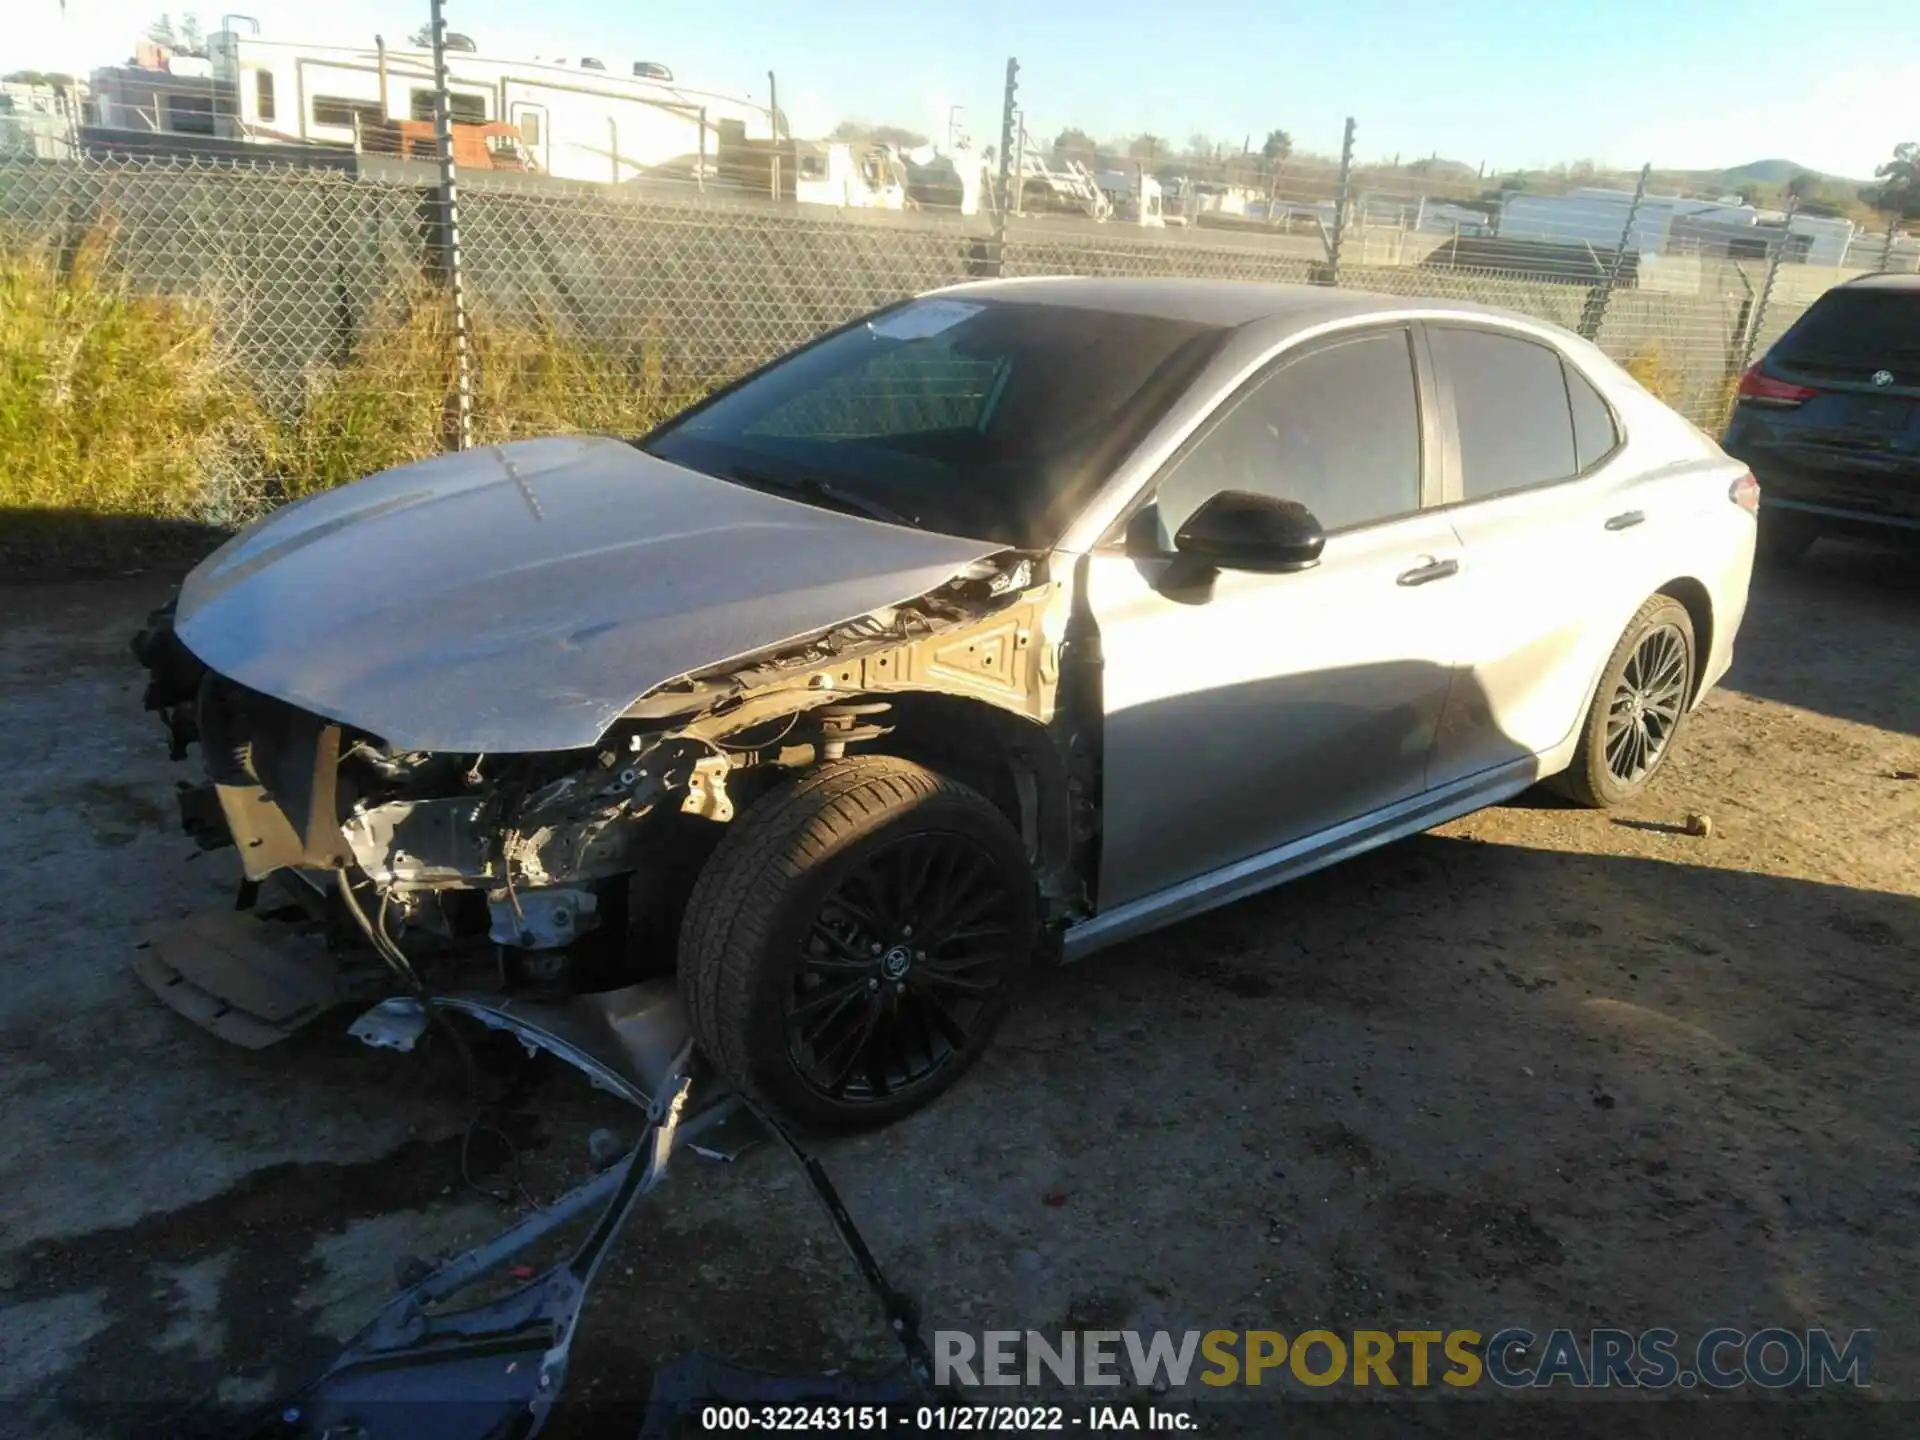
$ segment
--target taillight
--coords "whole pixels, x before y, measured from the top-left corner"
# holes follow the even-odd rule
[[[1738,399],[1759,405],[1778,408],[1792,408],[1817,395],[1817,390],[1781,380],[1763,373],[1760,364],[1755,364],[1742,375],[1737,390]]]
[[[1733,503],[1750,513],[1757,513],[1760,499],[1760,487],[1756,479],[1750,472],[1735,480],[1730,487],[1729,496]]]

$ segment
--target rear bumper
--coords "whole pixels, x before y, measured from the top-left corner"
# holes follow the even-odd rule
[[[1848,527],[1920,532],[1920,461],[1903,456],[1859,456],[1817,461],[1801,451],[1761,445],[1733,446],[1728,452],[1749,466],[1761,486],[1761,509],[1801,515],[1819,522],[1822,529]]]
[[[1762,479],[1762,511],[1783,516],[1790,515],[1823,533],[1852,534],[1881,538],[1905,536],[1920,543],[1920,517],[1913,518],[1808,501],[1770,496],[1765,493],[1766,482]]]
[[[1756,526],[1744,515],[1739,515],[1739,540],[1727,555],[1717,575],[1708,575],[1713,612],[1712,640],[1690,708],[1696,708],[1722,679],[1732,665],[1736,639],[1747,609],[1756,550]]]

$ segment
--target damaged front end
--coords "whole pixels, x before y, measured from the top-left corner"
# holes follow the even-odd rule
[[[954,770],[998,803],[1024,835],[1055,919],[1084,912],[1090,781],[1074,758],[1091,750],[1070,721],[1086,707],[1062,706],[1063,593],[1027,555],[1006,554],[972,563],[934,591],[826,628],[819,633],[659,685],[639,697],[589,747],[527,754],[413,750],[237,683],[203,664],[175,630],[173,607],[155,613],[133,645],[150,676],[145,703],[165,721],[176,758],[198,743],[207,779],[181,789],[182,824],[204,848],[236,847],[244,878],[236,913],[187,936],[162,936],[137,968],[152,990],[192,1020],[247,1045],[271,1043],[337,1002],[393,989],[420,995],[491,989],[567,994],[610,990],[671,969],[686,893],[728,824],[762,793],[808,767],[872,746]],[[324,959],[289,963],[289,938],[332,927]],[[275,886],[275,904],[259,904],[260,886]]]
[[[476,1022],[557,1058],[647,1116],[631,1148],[600,1136],[593,1177],[483,1244],[436,1266],[406,1265],[394,1298],[310,1381],[257,1417],[250,1436],[532,1436],[545,1425],[563,1388],[585,1298],[617,1238],[680,1148],[724,1160],[766,1135],[791,1153],[880,1306],[903,1363],[880,1378],[765,1376],[701,1354],[658,1367],[644,1433],[665,1434],[705,1404],[863,1404],[911,1434],[920,1403],[936,1397],[914,1305],[889,1285],[817,1161],[697,1052],[672,971],[681,916],[693,880],[723,835],[766,792],[810,768],[873,747],[957,774],[995,803],[1025,839],[1041,894],[1054,918],[1084,910],[1092,745],[1071,719],[1098,709],[1073,703],[1063,591],[1026,555],[974,561],[933,591],[647,690],[584,748],[514,753],[412,748],[243,685],[202,663],[161,610],[134,643],[177,757],[198,744],[207,778],[182,788],[182,822],[204,848],[235,848],[244,874],[236,910],[175,926],[137,961],[136,971],[171,1007],[238,1044],[269,1045],[343,1000],[373,1001],[350,1029],[367,1044],[409,1051],[431,1025]],[[576,1223],[585,1229],[573,1252],[526,1280],[502,1287],[502,1272]]]

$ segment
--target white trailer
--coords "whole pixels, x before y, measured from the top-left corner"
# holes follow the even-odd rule
[[[990,182],[985,160],[963,141],[945,152],[930,143],[908,149],[880,143],[835,141],[796,141],[792,143],[794,199],[799,203],[825,205],[846,209],[879,209],[897,211],[926,208],[950,209],[968,217],[979,213]]]
[[[1138,167],[1132,172],[1121,170],[1103,171],[1094,176],[1094,182],[1107,199],[1111,216],[1118,221],[1153,228],[1165,228],[1166,222],[1163,211],[1163,191],[1159,180],[1145,173],[1144,167]]]
[[[1837,267],[1846,264],[1849,251],[1860,231],[1853,221],[1843,218],[1796,213],[1786,223],[1790,233],[1809,236],[1809,244],[1804,263]]]
[[[932,144],[894,152],[906,168],[909,201],[915,204],[957,208],[958,213],[968,216],[979,214],[991,191],[991,170],[984,156],[972,148],[971,142],[963,136],[955,139],[945,151]]]
[[[773,114],[767,106],[678,84],[664,65],[641,61],[623,75],[590,58],[576,62],[499,59],[460,47],[447,52],[453,117],[460,122],[508,124],[518,129],[522,145],[541,171],[561,178],[619,183],[665,167],[695,173],[703,157],[715,156],[721,124],[735,121],[747,139],[775,139]],[[229,29],[210,36],[209,52],[215,76],[232,87],[236,110],[228,123],[236,139],[357,146],[363,133],[377,133],[394,123],[433,119],[433,66],[430,52],[380,40],[365,49],[270,40]]]
[[[1791,235],[1808,237],[1803,259],[1808,264],[1841,265],[1857,229],[1851,221],[1840,218],[1762,211],[1744,203],[1658,195],[1645,195],[1634,212],[1632,192],[1581,186],[1563,195],[1508,193],[1502,200],[1498,229],[1501,237],[1580,243],[1608,249],[1619,245],[1631,212],[1633,221],[1626,247],[1647,256],[1669,253],[1673,221],[1682,219],[1735,228],[1785,227]]]
[[[905,210],[908,186],[905,167],[889,146],[835,141],[795,143],[794,198],[798,203],[828,205],[840,208]]]

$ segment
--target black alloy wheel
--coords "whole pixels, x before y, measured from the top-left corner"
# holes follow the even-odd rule
[[[982,1019],[1010,971],[1019,904],[1000,881],[992,852],[963,833],[925,831],[905,835],[859,854],[828,895],[803,942],[786,1016],[789,1052],[799,1072],[826,1098],[847,1103],[881,1100],[927,1080],[973,1044]]]
[[[679,947],[679,982],[695,1037],[731,1083],[790,1123],[818,1131],[876,1126],[916,1110],[947,1088],[981,1055],[1010,1004],[1037,935],[1037,891],[1025,844],[998,807],[964,784],[904,760],[876,754],[830,762],[761,797],[731,823],[690,896]]]

